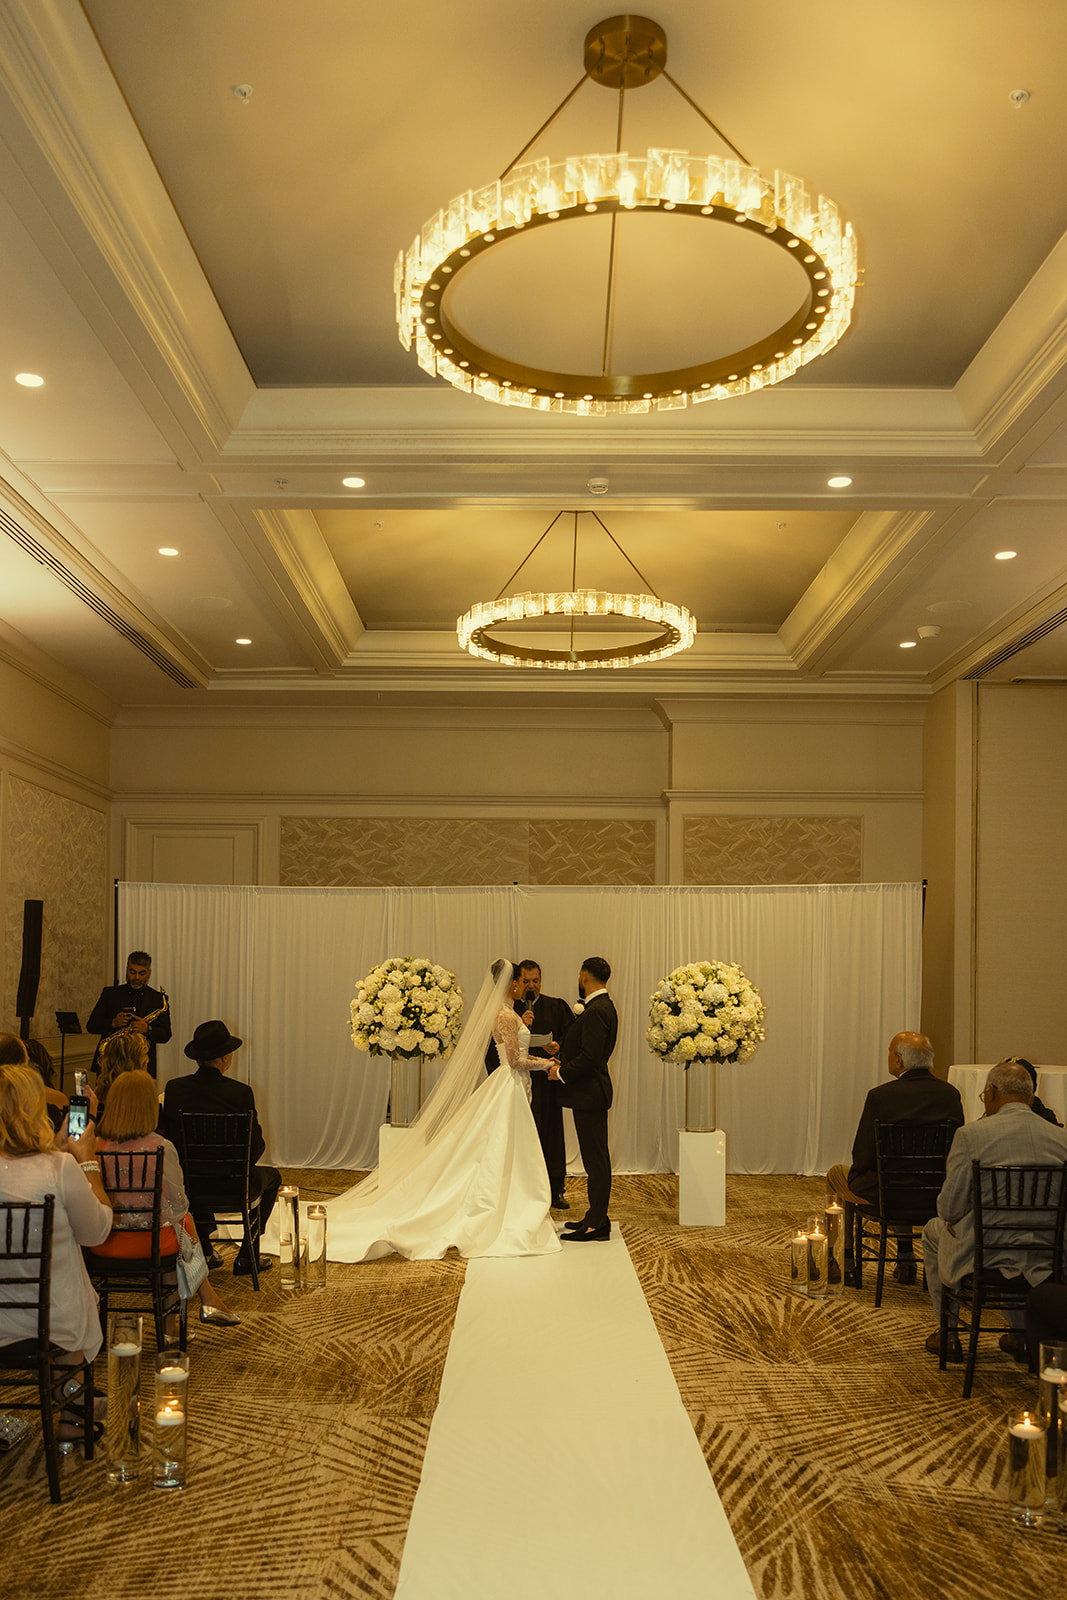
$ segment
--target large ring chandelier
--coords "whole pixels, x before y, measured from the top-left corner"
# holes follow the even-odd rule
[[[688,610],[649,593],[631,594],[573,587],[568,591],[501,593],[492,601],[479,602],[456,622],[460,645],[473,655],[505,665],[571,671],[595,668],[623,668],[659,660],[691,647],[696,633],[696,622]],[[655,629],[651,639],[615,648],[577,648],[576,618],[631,618],[636,625]],[[566,649],[544,649],[514,641],[493,639],[492,630],[555,617],[569,631],[569,643]],[[596,512],[574,512],[572,584],[577,573],[578,516],[592,516],[644,584],[649,585]],[[503,587],[507,589],[565,513],[559,511]]]
[[[432,218],[397,259],[394,278],[399,336],[406,350],[414,346],[420,367],[458,388],[494,402],[546,411],[596,415],[649,412],[741,395],[782,382],[837,343],[849,326],[857,280],[855,235],[831,200],[811,197],[801,179],[776,170],[771,177],[756,170],[666,71],[666,36],[658,23],[624,14],[599,23],[585,38],[584,75],[497,181],[458,196]],[[794,315],[753,345],[724,357],[675,369],[623,375],[610,372],[618,214],[633,211],[675,213],[744,229],[789,253],[806,278],[806,293]],[[472,261],[522,231],[599,214],[612,216],[602,372],[577,374],[530,367],[475,344],[449,317],[447,292]],[[626,90],[643,86],[661,74],[728,146],[733,156],[692,156],[686,151],[650,148],[642,158],[621,149],[623,100]],[[620,91],[616,152],[517,164],[588,79]]]

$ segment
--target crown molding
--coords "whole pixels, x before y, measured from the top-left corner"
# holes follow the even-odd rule
[[[312,511],[239,507],[223,501],[211,501],[211,507],[304,644],[318,671],[331,673],[342,670],[358,648],[366,631]]]
[[[125,373],[141,363],[193,448],[202,458],[221,448],[254,391],[254,384],[170,199],[81,6],[74,0],[5,0],[0,9],[0,130],[12,157],[40,204],[25,221]],[[101,300],[122,341],[101,330],[95,296]],[[146,404],[145,385],[130,379]]]

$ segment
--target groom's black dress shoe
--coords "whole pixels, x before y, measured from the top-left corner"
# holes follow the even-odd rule
[[[560,1237],[566,1242],[605,1241],[609,1240],[611,1236],[611,1223],[608,1221],[598,1227],[576,1231],[564,1231]]]
[[[552,1197],[550,1209],[566,1211],[570,1209],[569,1203],[563,1194]]]

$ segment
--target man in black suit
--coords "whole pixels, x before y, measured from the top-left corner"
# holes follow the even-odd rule
[[[868,1092],[854,1140],[851,1166],[836,1165],[827,1172],[827,1188],[845,1207],[845,1258],[846,1276],[854,1269],[852,1221],[856,1205],[869,1205],[877,1201],[876,1127],[879,1122],[953,1122],[958,1128],[965,1120],[959,1089],[931,1073],[934,1051],[927,1037],[913,1031],[896,1034],[889,1045],[888,1068],[894,1081],[878,1085]],[[917,1272],[911,1230],[898,1236],[895,1278],[904,1283],[915,1283]]]
[[[180,1111],[222,1114],[252,1110],[249,1195],[260,1198],[260,1227],[264,1229],[276,1199],[282,1175],[272,1167],[254,1165],[266,1147],[256,1112],[253,1089],[247,1084],[227,1077],[234,1053],[244,1042],[231,1034],[222,1020],[201,1022],[183,1053],[198,1064],[196,1073],[172,1080],[166,1085],[159,1131],[180,1147]],[[213,1214],[198,1212],[194,1196],[191,1207],[201,1245],[210,1263],[213,1255],[211,1236],[217,1223]],[[251,1261],[242,1244],[232,1270],[239,1275],[251,1273]],[[259,1257],[258,1268],[261,1273],[274,1265],[269,1257]],[[222,1265],[217,1256],[212,1264]]]
[[[102,992],[87,1022],[87,1032],[100,1034],[91,1069],[97,1070],[99,1053],[104,1041],[115,1032],[128,1028],[145,1036],[148,1050],[148,1072],[156,1076],[156,1045],[168,1042],[171,1037],[171,1020],[166,998],[162,992],[149,987],[151,972],[151,956],[145,951],[133,951],[128,956],[124,984],[106,987]]]
[[[608,1112],[614,1095],[607,1065],[615,1046],[618,1027],[617,1014],[606,987],[611,975],[610,964],[602,957],[594,956],[583,962],[577,987],[585,1004],[568,1029],[559,1056],[549,1069],[548,1078],[557,1085],[561,1104],[571,1107],[587,1177],[588,1205],[584,1218],[569,1224],[562,1237],[568,1241],[579,1242],[610,1239],[611,1224],[608,1213],[611,1185],[611,1164],[608,1143]]]
[[[538,1071],[530,1073],[532,1111],[549,1177],[553,1209],[568,1210],[569,1204],[565,1197],[566,1155],[562,1100],[557,1089],[552,1088],[545,1073]],[[572,1008],[561,998],[541,994],[541,966],[531,958],[520,961],[519,975],[523,988],[522,995],[514,1003],[515,1009],[533,1035],[552,1035],[550,1047],[532,1046],[530,1055],[546,1058],[556,1055],[573,1020]]]

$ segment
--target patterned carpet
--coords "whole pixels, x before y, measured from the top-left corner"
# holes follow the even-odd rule
[[[1067,1592],[1067,1538],[1012,1532],[1004,1503],[1002,1413],[1034,1392],[1029,1376],[984,1340],[973,1399],[962,1402],[960,1368],[941,1373],[921,1344],[933,1323],[920,1290],[888,1284],[880,1311],[873,1308],[873,1286],[818,1306],[788,1292],[786,1244],[792,1225],[822,1204],[819,1180],[785,1177],[730,1179],[726,1229],[679,1228],[675,1177],[618,1177],[613,1202],[683,1397],[757,1591],[768,1600],[983,1600],[1025,1600]],[[331,1266],[326,1290],[295,1295],[282,1290],[273,1271],[255,1296],[248,1281],[217,1272],[213,1280],[245,1321],[232,1332],[197,1328],[193,1345],[189,1489],[179,1495],[153,1491],[145,1481],[114,1492],[104,1482],[102,1461],[64,1460],[64,1505],[51,1507],[37,1439],[0,1458],[0,1597],[4,1600],[275,1600],[387,1600],[392,1595],[463,1276],[463,1262],[409,1263],[392,1258],[363,1266]],[[287,1173],[309,1199],[345,1189],[351,1173]],[[567,1498],[580,1489],[563,1471],[560,1489]]]

